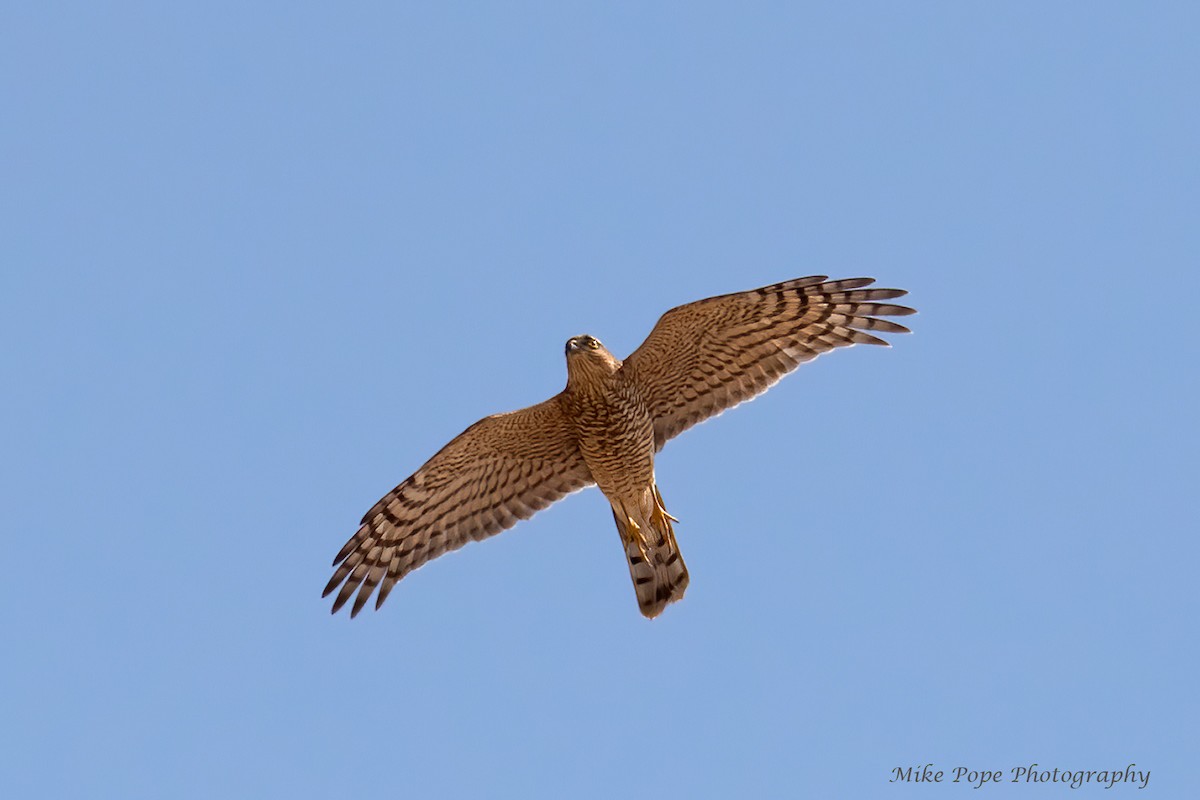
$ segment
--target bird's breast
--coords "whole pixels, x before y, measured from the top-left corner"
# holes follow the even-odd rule
[[[574,421],[581,451],[600,489],[610,497],[640,491],[649,485],[653,479],[654,436],[652,419],[647,408],[631,387],[609,386],[607,391],[579,393],[574,404]]]

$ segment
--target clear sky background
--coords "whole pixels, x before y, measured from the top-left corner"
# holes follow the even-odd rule
[[[943,797],[972,789],[887,784],[896,765],[1152,770],[1147,796],[1184,797],[1196,791],[1198,484],[1196,301],[1200,300],[1200,7],[1193,3],[354,3],[8,3],[0,13],[0,331],[4,548],[0,793],[7,797]],[[588,331],[625,356],[671,305],[812,273],[879,277],[922,311],[893,349],[844,349],[803,367],[763,397],[685,434],[660,454],[657,473],[693,578],[686,599],[652,622],[640,617],[607,504],[596,490],[575,495],[509,532],[435,561],[398,585],[381,613],[331,617],[320,595],[332,558],[370,505],[476,418],[544,400],[564,384],[563,341]],[[1070,790],[1006,783],[979,796],[1049,796]]]

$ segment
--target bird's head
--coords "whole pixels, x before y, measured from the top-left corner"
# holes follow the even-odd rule
[[[569,377],[573,375],[583,376],[588,375],[595,376],[614,373],[621,366],[621,362],[612,355],[597,338],[587,335],[579,335],[567,340],[565,348]]]
[[[599,340],[589,335],[578,335],[567,340],[565,350],[568,357],[573,355],[582,353],[587,354],[594,354],[607,352]]]

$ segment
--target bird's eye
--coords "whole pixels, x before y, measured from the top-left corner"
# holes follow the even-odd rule
[[[598,348],[600,344],[598,340],[594,339],[588,339],[587,344],[588,348],[593,350]]]

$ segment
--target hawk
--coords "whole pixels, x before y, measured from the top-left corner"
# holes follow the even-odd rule
[[[861,344],[890,346],[872,333],[908,333],[908,328],[880,317],[910,315],[914,309],[884,302],[907,294],[903,289],[869,288],[875,279],[857,278],[829,281],[826,276],[812,276],[686,304],[664,313],[644,342],[623,363],[591,335],[574,336],[566,342],[567,385],[558,395],[525,409],[486,417],[465,430],[365,513],[360,527],[334,558],[335,571],[322,596],[338,591],[331,610],[334,614],[354,595],[351,617],[357,615],[377,588],[377,610],[400,579],[439,555],[503,531],[572,492],[596,484],[609,501],[642,615],[652,619],[683,595],[690,581],[668,513],[655,479],[654,457],[667,441],[693,425],[764,392],[789,371],[831,349]]]

